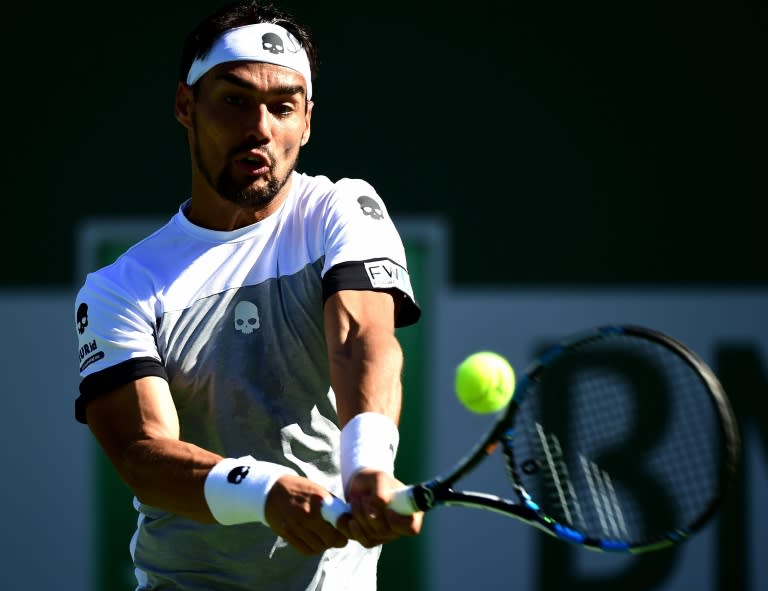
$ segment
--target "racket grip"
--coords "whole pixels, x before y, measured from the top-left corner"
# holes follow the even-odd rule
[[[339,519],[344,513],[348,513],[351,509],[349,504],[335,496],[328,496],[323,501],[321,510],[321,514],[324,519],[335,527]]]
[[[407,486],[394,492],[392,499],[388,502],[388,507],[397,513],[404,515],[412,515],[420,511],[413,496],[413,487]]]
[[[388,505],[389,508],[402,515],[412,515],[420,511],[414,500],[412,492],[413,487],[404,487],[394,492],[393,496]],[[328,496],[323,501],[321,509],[321,514],[324,519],[335,527],[339,519],[342,515],[351,511],[350,504],[335,496]]]

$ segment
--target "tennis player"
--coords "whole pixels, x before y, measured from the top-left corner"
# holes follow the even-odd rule
[[[393,475],[401,407],[402,352],[394,328],[416,322],[421,312],[412,293],[402,242],[384,204],[371,185],[360,179],[333,180],[296,171],[300,149],[309,141],[316,53],[308,31],[278,7],[247,1],[225,5],[198,25],[185,39],[174,113],[187,132],[191,161],[191,195],[165,225],[124,253],[115,263],[89,274],[74,303],[80,348],[80,394],[75,403],[76,419],[86,423],[134,495],[139,524],[130,545],[139,590],[374,590],[381,543],[420,532],[422,515],[404,517],[385,509],[393,490],[402,485]],[[353,509],[333,526],[321,516],[331,494],[346,499]]]

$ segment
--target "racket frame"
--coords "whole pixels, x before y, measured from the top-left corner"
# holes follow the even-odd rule
[[[429,511],[438,506],[459,506],[479,508],[503,514],[527,523],[557,538],[595,551],[640,553],[658,550],[679,544],[704,526],[716,512],[729,482],[733,479],[740,453],[740,438],[736,420],[722,385],[709,367],[694,352],[677,340],[661,332],[635,325],[606,325],[577,334],[547,349],[527,370],[519,381],[511,401],[488,432],[475,447],[447,472],[432,479],[401,489],[390,506],[400,513],[407,514],[419,511]],[[520,478],[514,468],[515,463],[508,456],[507,467],[518,501],[482,492],[453,490],[452,486],[496,450],[503,439],[512,439],[515,416],[530,383],[537,381],[540,373],[567,350],[590,341],[604,338],[609,335],[626,335],[646,339],[661,345],[676,353],[700,375],[711,395],[720,417],[720,425],[724,442],[722,468],[719,480],[721,487],[708,506],[703,508],[697,518],[685,528],[666,532],[662,538],[634,545],[621,540],[590,538],[547,515],[520,484]],[[502,445],[505,455],[510,454],[510,445]]]

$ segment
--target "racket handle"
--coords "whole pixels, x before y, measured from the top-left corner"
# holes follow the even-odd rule
[[[412,493],[414,487],[404,487],[394,492],[393,496],[388,505],[389,508],[402,515],[412,515],[420,511],[416,504]],[[349,504],[336,496],[328,496],[323,501],[321,512],[322,517],[331,524],[336,526],[339,518],[344,514],[350,512],[351,508]]]
[[[392,499],[388,502],[388,507],[397,513],[404,515],[412,515],[420,511],[413,496],[413,487],[407,486],[394,492]]]
[[[350,505],[341,499],[335,496],[328,496],[323,500],[323,504],[321,510],[321,514],[324,519],[335,527],[339,519],[344,513],[348,513],[351,509]]]

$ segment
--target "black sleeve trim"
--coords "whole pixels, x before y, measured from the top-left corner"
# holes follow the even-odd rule
[[[164,366],[156,359],[145,357],[127,360],[116,365],[85,377],[79,385],[80,395],[75,402],[75,416],[77,421],[81,423],[87,423],[85,409],[89,402],[98,397],[141,377],[154,376],[160,377],[168,381],[167,373]]]
[[[394,321],[397,328],[411,325],[417,322],[421,315],[421,309],[417,302],[407,293],[398,287],[375,287],[366,271],[365,261],[357,261],[355,262],[345,262],[334,266],[323,276],[323,298],[324,302],[333,294],[343,290],[363,290],[380,291],[390,293],[394,298],[399,299],[398,314]]]

